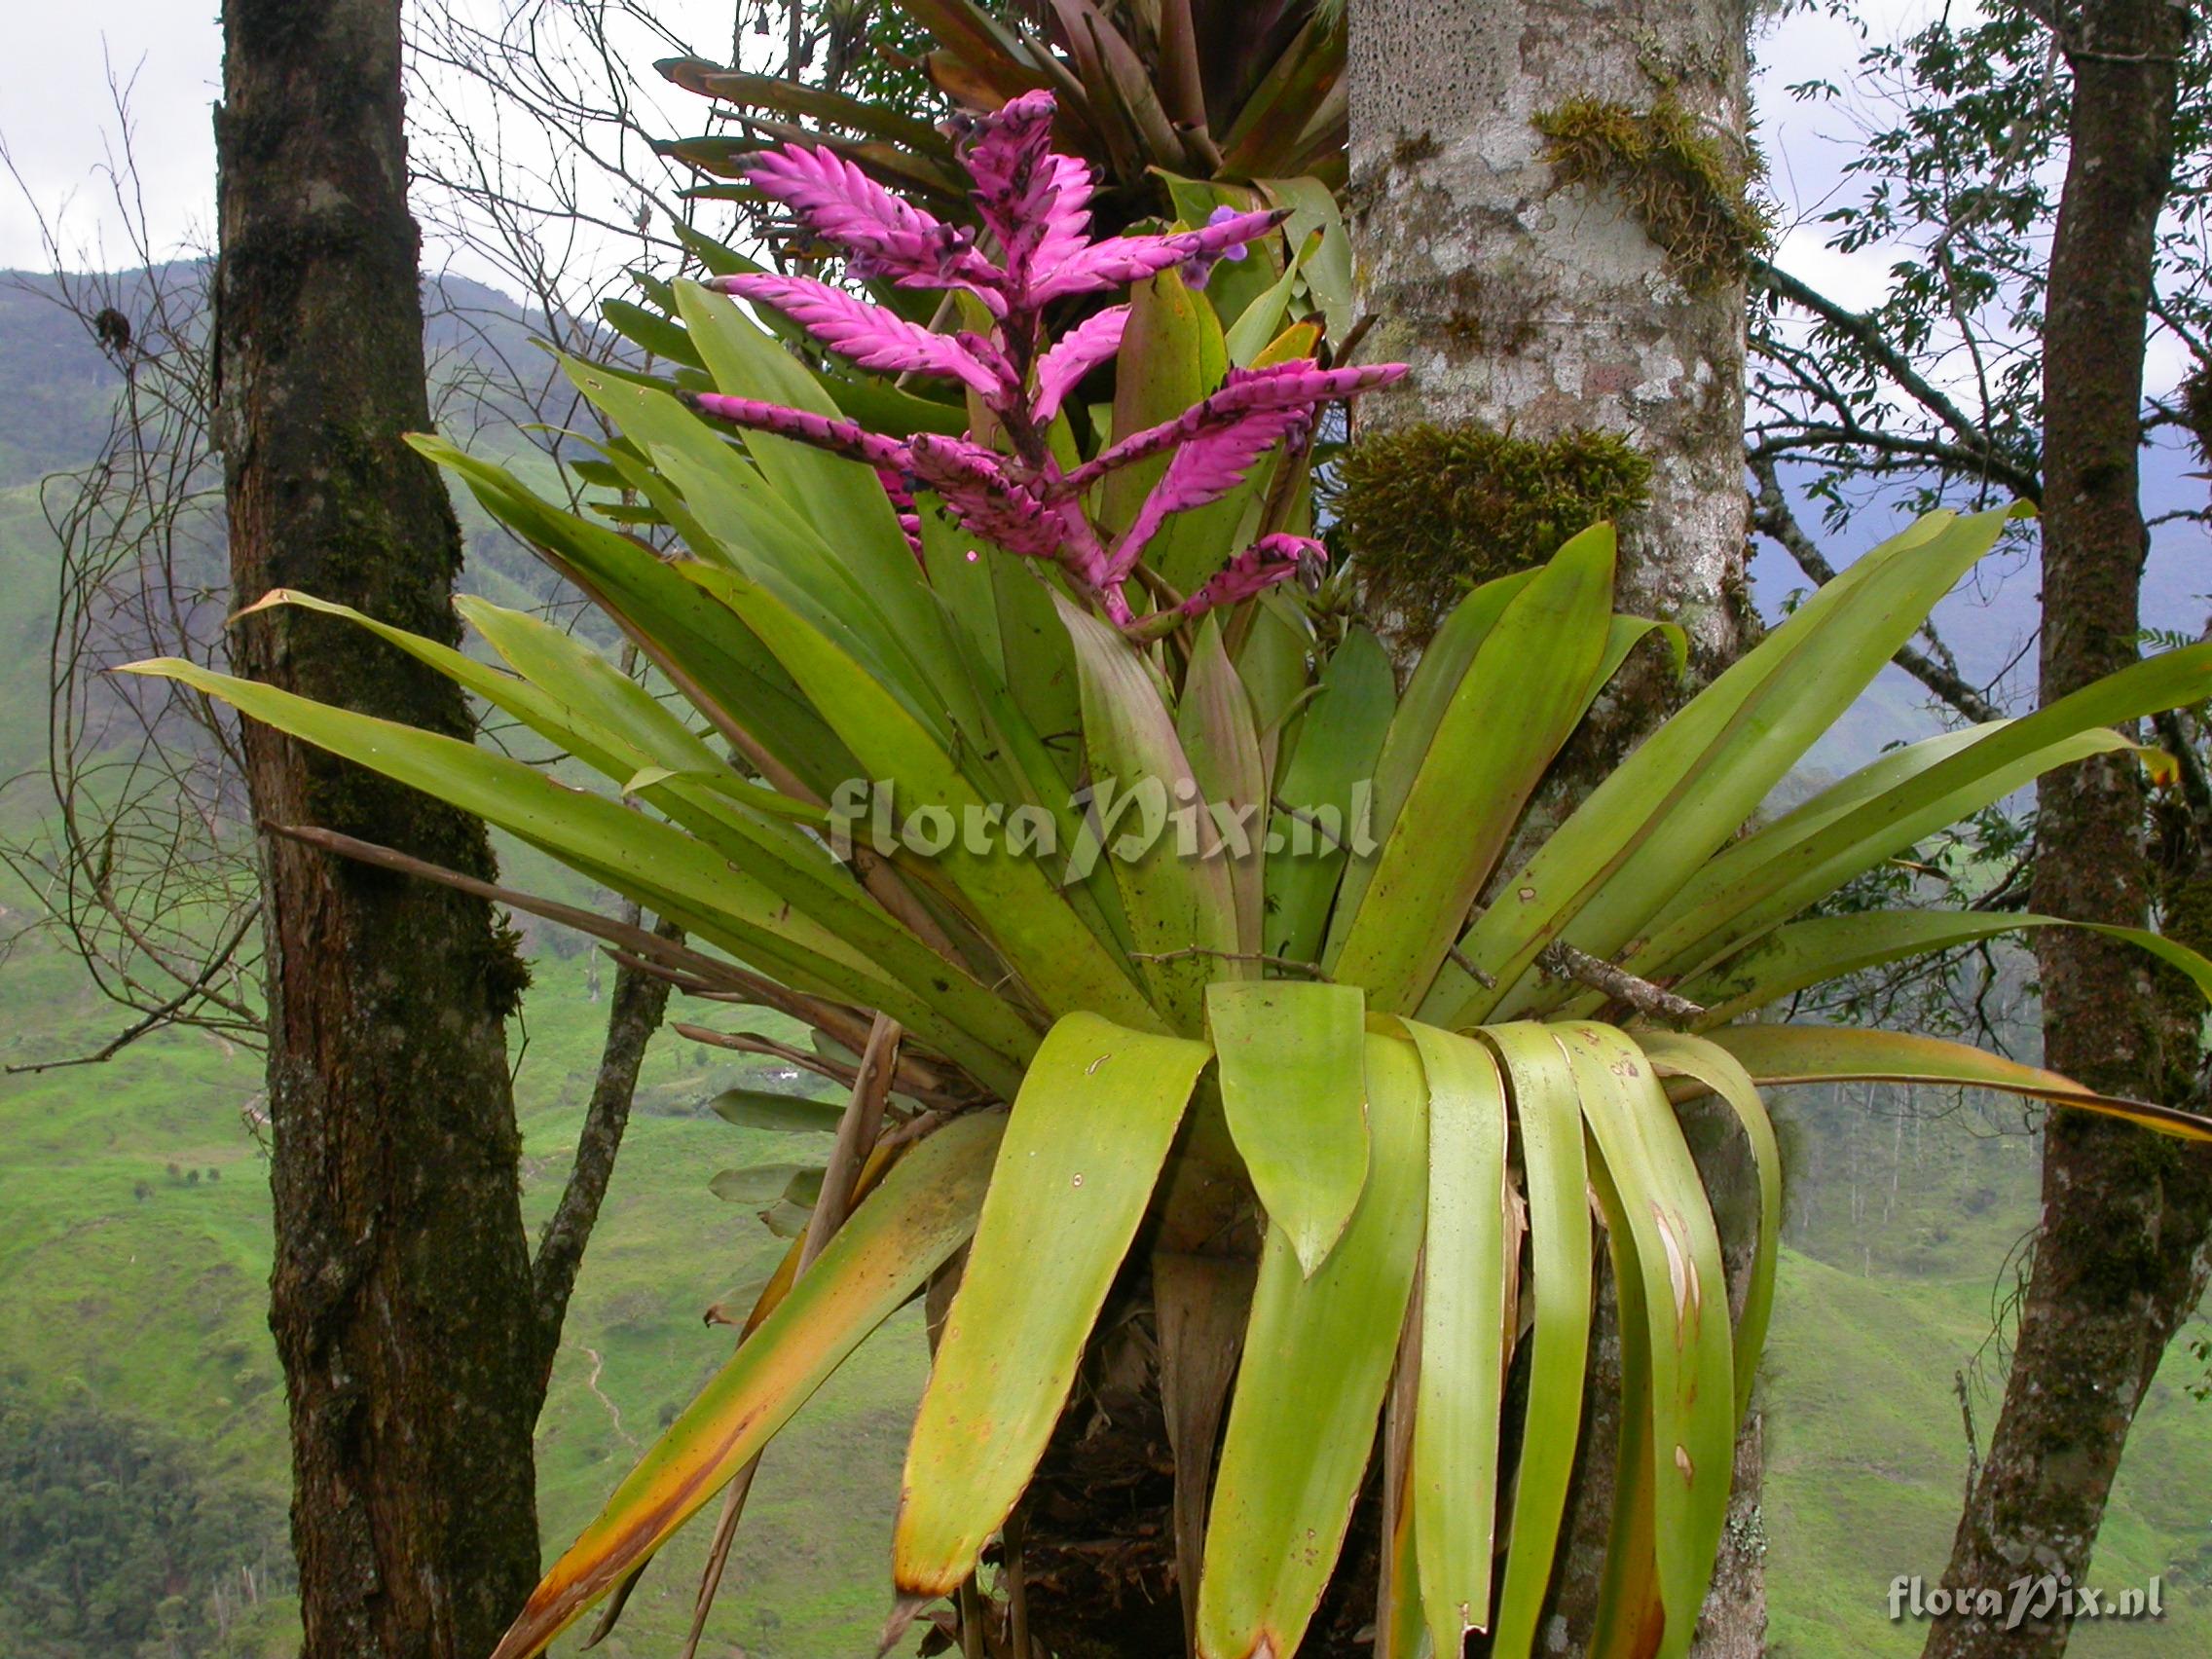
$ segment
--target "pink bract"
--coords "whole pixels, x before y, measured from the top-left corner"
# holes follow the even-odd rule
[[[964,122],[959,147],[987,241],[903,203],[835,153],[796,145],[762,153],[748,166],[748,179],[816,237],[845,250],[847,276],[908,287],[965,289],[994,319],[990,337],[938,331],[816,278],[763,273],[715,278],[716,289],[779,309],[830,348],[867,369],[957,380],[986,408],[1003,446],[927,433],[897,440],[844,421],[747,399],[700,393],[689,400],[706,416],[817,446],[873,467],[918,557],[922,551],[915,490],[927,489],[962,526],[1009,554],[1051,562],[1110,619],[1143,640],[1316,568],[1325,555],[1311,538],[1272,534],[1244,548],[1188,598],[1139,620],[1124,590],[1165,519],[1223,498],[1277,444],[1306,442],[1323,406],[1399,379],[1403,364],[1324,369],[1310,359],[1230,373],[1223,387],[1173,420],[1124,437],[1070,474],[1059,471],[1045,435],[1078,382],[1120,350],[1130,308],[1109,306],[1049,339],[1044,310],[1179,269],[1196,285],[1218,259],[1236,257],[1284,219],[1283,211],[1219,209],[1198,230],[1092,240],[1088,166],[1049,149],[1054,100],[1041,90],[1013,100],[993,115]],[[1165,453],[1172,458],[1123,535],[1111,538],[1088,518],[1085,496],[1106,474]]]

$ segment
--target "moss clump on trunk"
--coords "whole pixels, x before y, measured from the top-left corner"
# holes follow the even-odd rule
[[[1646,110],[1582,96],[1536,115],[1532,124],[1550,141],[1546,155],[1561,185],[1611,186],[1665,254],[1671,267],[1693,291],[1708,291],[1740,279],[1772,239],[1771,215],[1751,190],[1760,171],[1756,157],[1709,132],[1671,93],[1664,93]]]
[[[1356,568],[1368,608],[1387,609],[1399,618],[1409,639],[1421,639],[1468,587],[1541,563],[1573,534],[1644,505],[1652,462],[1624,438],[1612,432],[1577,427],[1541,440],[1520,438],[1477,422],[1446,426],[1426,424],[1362,436],[1340,463],[1338,536]]]

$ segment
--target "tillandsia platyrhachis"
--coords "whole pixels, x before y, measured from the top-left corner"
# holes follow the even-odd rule
[[[1053,96],[1041,90],[1014,100],[993,115],[965,122],[960,156],[976,185],[972,203],[997,248],[995,262],[971,235],[899,200],[830,150],[793,146],[759,155],[747,168],[751,183],[845,254],[848,275],[970,295],[991,318],[989,335],[939,333],[815,278],[763,273],[719,276],[707,285],[780,309],[834,350],[872,370],[956,378],[974,392],[1008,444],[1005,454],[971,435],[890,438],[849,422],[719,393],[694,393],[692,406],[719,420],[815,445],[874,466],[922,557],[913,492],[931,490],[966,527],[1011,553],[1051,561],[1116,624],[1144,639],[1321,566],[1327,555],[1315,538],[1279,533],[1258,537],[1189,596],[1171,594],[1142,618],[1127,597],[1148,545],[1167,517],[1220,500],[1276,444],[1305,445],[1322,406],[1400,378],[1404,364],[1327,368],[1309,358],[1230,373],[1223,387],[1172,420],[1120,438],[1092,460],[1063,472],[1047,430],[1077,383],[1119,351],[1129,307],[1113,305],[1050,340],[1044,313],[1054,303],[1121,288],[1173,269],[1199,287],[1216,260],[1244,258],[1248,243],[1274,231],[1288,212],[1220,210],[1195,231],[1091,240],[1088,165],[1050,150]],[[1086,512],[1085,494],[1111,472],[1165,453],[1172,459],[1127,528],[1112,534]]]
[[[176,661],[136,665],[468,810],[683,930],[684,943],[307,826],[278,832],[595,932],[644,972],[812,1028],[844,1110],[734,1089],[715,1107],[739,1123],[837,1137],[822,1166],[752,1166],[716,1185],[808,1216],[730,1358],[547,1573],[495,1657],[532,1659],[721,1492],[743,1494],[754,1458],[897,1307],[957,1277],[909,1445],[890,1562],[898,1627],[941,1597],[967,1649],[1095,1650],[1241,1659],[1346,1650],[1366,1625],[1378,1659],[1452,1653],[1479,1627],[1496,1659],[1544,1651],[1581,1459],[1601,1247],[1617,1295],[1613,1511],[1589,1652],[1687,1653],[1726,1523],[1735,1427],[1749,1401],[1776,1278],[1782,1184],[1761,1086],[1864,1079],[1991,1087],[2211,1142],[2212,1122],[1919,1034],[1743,1019],[1826,979],[2061,919],[1920,909],[1811,913],[1847,884],[2050,770],[2092,756],[2171,764],[2114,728],[2212,690],[2212,644],[2159,652],[2033,713],[1894,751],[1766,823],[1761,804],[2007,528],[2010,513],[1932,514],[1861,557],[1687,701],[1540,834],[1529,805],[1628,654],[1679,632],[1615,611],[1615,535],[1599,524],[1454,607],[1401,688],[1382,643],[1356,621],[1327,635],[1281,590],[1304,456],[1259,479],[1319,405],[1395,372],[1318,369],[1311,317],[1285,318],[1305,253],[1214,273],[1270,216],[1188,211],[1184,233],[1088,240],[1082,171],[1049,153],[1043,98],[963,135],[981,233],[918,214],[815,151],[761,157],[755,183],[857,258],[859,282],[940,290],[977,334],[942,336],[824,286],[765,273],[722,285],[781,309],[863,364],[950,378],[965,407],[807,368],[723,296],[680,280],[644,335],[669,374],[570,362],[571,379],[618,432],[579,475],[623,498],[590,505],[671,533],[667,550],[540,496],[512,471],[432,437],[414,440],[623,631],[659,681],[628,675],[580,635],[470,596],[456,602],[489,657],[289,591],[261,601],[345,615],[535,732],[601,792],[483,747]],[[1088,1470],[1057,1461],[1114,1399],[1172,1414],[1173,1504],[1095,1513]],[[994,814],[1102,843],[1104,786],[1223,814],[1191,850],[1137,832],[1065,879]],[[871,860],[835,855],[838,797],[876,780],[912,811]],[[1063,413],[1087,368],[1115,357],[1115,404],[1088,462]],[[1355,1508],[1381,1485],[1375,1599],[1337,1595]],[[2153,931],[2107,926],[2207,991],[2212,963]],[[1754,1176],[1715,1204],[1699,1147],[1727,1145]],[[1109,1396],[1088,1380],[1150,1347],[1159,1370]],[[1101,291],[1143,277],[1128,305],[1048,331]],[[1083,1588],[1103,1529],[1114,1530],[1110,1592]]]

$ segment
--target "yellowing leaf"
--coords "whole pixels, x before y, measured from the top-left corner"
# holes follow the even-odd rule
[[[949,1310],[908,1452],[894,1543],[895,1582],[907,1595],[938,1596],[955,1592],[1025,1487],[1066,1399],[1093,1323],[1140,1222],[1208,1050],[1202,1044],[1127,1030],[1088,1014],[1074,1014],[1054,1024],[1035,1056],[1016,1099],[960,1287]]]

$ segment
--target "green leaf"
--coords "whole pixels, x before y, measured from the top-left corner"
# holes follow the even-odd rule
[[[962,896],[974,920],[1053,1016],[1085,1008],[1138,1028],[1157,1028],[1158,1019],[1125,969],[1073,910],[1043,868],[997,846],[975,850],[957,833],[940,860],[920,869],[938,873]],[[722,573],[699,571],[700,580],[716,580],[718,592],[772,650],[867,769],[862,777],[894,780],[910,806],[933,803],[948,808],[956,824],[983,810],[984,800],[935,738],[885,686],[764,588]]]
[[[459,473],[490,514],[536,549],[551,567],[621,624],[692,704],[764,770],[794,777],[826,799],[838,781],[857,775],[857,764],[805,701],[773,656],[731,612],[677,573],[646,546],[541,501],[507,471],[466,456],[442,440],[415,436],[411,444],[430,460]]]
[[[844,1113],[840,1104],[743,1088],[724,1090],[708,1102],[709,1109],[730,1124],[742,1127],[793,1133],[835,1133]]]
[[[1539,779],[1586,708],[1608,634],[1615,549],[1611,526],[1600,525],[1571,539],[1508,604],[1454,691],[1337,950],[1323,962],[1338,977],[1366,986],[1371,1008],[1407,1013],[1419,1005]]]
[[[1088,1014],[1074,1014],[1053,1026],[1033,1061],[1014,1107],[960,1287],[948,1313],[907,1456],[894,1546],[895,1578],[902,1592],[928,1597],[953,1593],[973,1569],[983,1545],[1013,1509],[1057,1421],[1096,1317],[1150,1201],[1155,1183],[1209,1051],[1201,1044],[1124,1029]]]
[[[1914,1034],[1848,1028],[1785,1025],[1727,1026],[1705,1034],[1713,1043],[1735,1056],[1757,1086],[1863,1080],[1986,1088],[2123,1120],[2190,1141],[2212,1141],[2212,1119],[2156,1104],[2098,1094],[2061,1076],[1967,1046]]]
[[[1549,1586],[1580,1433],[1592,1313],[1592,1250],[1584,1132],[1578,1092],[1566,1056],[1549,1028],[1530,1022],[1485,1027],[1479,1034],[1500,1056],[1518,1128],[1528,1199],[1531,1273],[1524,1296],[1532,1298],[1532,1345],[1527,1409],[1516,1465],[1507,1547],[1492,1651],[1499,1659],[1528,1659],[1533,1648]]]
[[[2047,926],[2077,926],[2137,946],[2186,975],[2212,1003],[2212,963],[2182,943],[2146,930],[2087,923],[2070,923],[2064,918],[2029,913],[1964,913],[1941,910],[1862,911],[1817,917],[1786,925],[1681,987],[1682,994],[1708,1009],[1702,1025],[1717,1025],[1824,982],[1890,962],[1937,952]]]
[[[1733,1367],[1738,1419],[1748,1412],[1771,1312],[1779,1253],[1784,1173],[1775,1131],[1755,1086],[1733,1055],[1703,1038],[1667,1031],[1640,1033],[1639,1042],[1661,1075],[1692,1078],[1730,1106],[1748,1139],[1758,1183],[1758,1219],[1754,1252],[1741,1315],[1737,1320]]]
[[[1490,1050],[1471,1038],[1408,1021],[1403,1022],[1422,1060],[1428,1088],[1429,1167],[1420,1305],[1419,1378],[1413,1448],[1412,1488],[1419,1586],[1432,1641],[1438,1653],[1450,1654],[1469,1630],[1489,1625],[1501,1390],[1512,1333],[1505,1328],[1506,1098],[1498,1066]]]
[[[746,1204],[769,1204],[788,1198],[791,1201],[811,1203],[818,1195],[822,1166],[781,1162],[721,1170],[710,1180],[709,1187],[714,1196],[725,1201]],[[803,1175],[812,1175],[815,1185],[814,1194],[802,1198],[793,1190]]]
[[[1284,1228],[1270,1225],[1218,1476],[1199,1592],[1199,1659],[1241,1659],[1295,1653],[1336,1564],[1368,1462],[1412,1288],[1422,1228],[1426,1157],[1425,1086],[1411,1044],[1372,1034],[1365,1041],[1373,1164],[1357,1212],[1329,1259],[1308,1279]]]
[[[748,431],[745,448],[770,485],[813,524],[837,560],[892,608],[903,595],[919,596],[922,584],[889,499],[868,466],[793,440]],[[687,280],[675,284],[680,313],[720,391],[835,418],[838,406],[809,371],[752,321],[727,298]],[[892,609],[894,616],[919,614],[908,603]]]
[[[1345,342],[1356,323],[1350,242],[1343,223],[1334,192],[1323,182],[1310,178],[1266,178],[1256,181],[1274,205],[1293,208],[1281,232],[1291,245],[1303,248],[1311,235],[1319,232],[1321,243],[1303,258],[1302,273],[1314,305],[1322,312],[1331,341]]]
[[[1435,742],[1437,732],[1456,694],[1466,683],[1477,654],[1506,609],[1536,575],[1531,568],[1478,585],[1454,608],[1421,654],[1401,699],[1393,698],[1394,710],[1373,769],[1370,802],[1371,831],[1379,839],[1373,852],[1351,859],[1346,867],[1329,935],[1332,949],[1347,931],[1377,866],[1382,838],[1389,834]]]
[[[493,1659],[530,1659],[654,1551],[765,1446],[872,1329],[916,1292],[973,1234],[1006,1119],[985,1112],[955,1120],[911,1150],[831,1238],[814,1264],[613,1493],[606,1507],[549,1571],[497,1649]]]
[[[1607,1027],[1575,1023],[1554,1030],[1571,1067],[1604,1177],[1593,1183],[1605,1209],[1615,1258],[1626,1365],[1639,1362],[1649,1370],[1649,1421],[1625,1411],[1620,1445],[1624,1471],[1639,1455],[1648,1459],[1647,1487],[1658,1592],[1666,1615],[1660,1659],[1686,1654],[1717,1552],[1732,1477],[1735,1423],[1732,1339],[1718,1239],[1698,1174],[1650,1062],[1630,1039]],[[1637,1516],[1617,1512],[1607,1579],[1634,1582]],[[1614,1611],[1630,1631],[1641,1628],[1640,1610],[1630,1596]],[[1593,1650],[1606,1648],[1607,1612],[1602,1607]]]
[[[494,605],[473,596],[458,595],[454,608],[514,671],[538,688],[562,699],[577,717],[675,771],[707,775],[729,772],[727,765],[687,724],[604,655],[583,641],[537,616]]]
[[[609,299],[602,304],[603,316],[614,330],[651,354],[690,368],[702,369],[706,366],[685,329],[667,317],[626,301]]]
[[[1193,1034],[1202,1028],[1205,985],[1214,977],[1250,977],[1251,968],[1233,960],[1239,947],[1235,901],[1227,870],[1219,857],[1186,857],[1177,844],[1183,838],[1173,814],[1188,811],[1198,834],[1193,847],[1201,853],[1214,842],[1206,805],[1144,657],[1107,624],[1054,595],[1075,650],[1100,830],[1152,1001],[1175,1030]]]
[[[1233,650],[1233,658],[1253,704],[1255,723],[1261,742],[1266,771],[1271,778],[1278,774],[1277,757],[1285,724],[1309,692],[1308,658],[1312,644],[1309,625],[1275,591],[1264,592],[1245,613],[1250,619],[1243,639]]]
[[[1321,234],[1317,232],[1292,246],[1296,249],[1277,279],[1243,307],[1225,334],[1225,348],[1231,365],[1248,369],[1281,331],[1294,288],[1298,285],[1306,258],[1321,246]]]
[[[1924,620],[1934,605],[1993,543],[2009,513],[1989,513],[1963,520],[1934,514],[1859,559],[1656,731],[1604,779],[1502,889],[1514,902],[1488,907],[1460,940],[1460,952],[1494,982],[1487,987],[1455,964],[1443,969],[1419,1011],[1421,1019],[1456,1029],[1527,1008],[1516,996],[1541,948],[1557,936],[1610,961],[1648,919],[1741,825]]]
[[[1992,802],[2075,756],[2080,742],[2107,742],[2096,728],[2194,702],[2212,691],[2212,644],[2165,653],[2132,664],[2020,719],[2006,722],[1904,783],[1857,805],[1810,834],[1776,845],[1753,836],[1727,849],[1653,917],[1642,941],[1617,959],[1640,964],[1636,972],[1699,973],[1744,940],[1771,929],[1845,882],[1928,834]]]
[[[1264,762],[1248,696],[1223,645],[1218,616],[1209,612],[1199,626],[1177,713],[1177,733],[1200,795],[1214,813],[1235,910],[1237,949],[1248,956],[1262,950],[1267,800]]]
[[[773,1237],[789,1240],[802,1240],[810,1225],[813,1210],[808,1206],[781,1198],[759,1213],[758,1219]]]
[[[1302,716],[1297,742],[1274,793],[1283,805],[1271,816],[1271,830],[1281,842],[1266,863],[1265,950],[1295,961],[1313,961],[1320,952],[1331,902],[1346,865],[1347,844],[1359,826],[1361,802],[1370,802],[1375,767],[1396,706],[1395,681],[1388,656],[1373,633],[1357,625],[1349,630],[1321,672],[1319,689]]]
[[[1229,1127],[1272,1226],[1283,1233],[1305,1274],[1310,1277],[1336,1245],[1360,1199],[1370,1165],[1366,1115],[1364,999],[1356,985],[1276,981],[1215,981],[1205,991],[1208,1024],[1220,1065],[1220,1086]]]
[[[1028,1047],[1014,1036],[1025,1029],[1012,1009],[948,963],[941,963],[913,990],[878,975],[879,961],[837,930],[813,922],[783,897],[692,836],[597,794],[564,786],[529,767],[444,736],[324,706],[262,684],[211,673],[196,665],[166,658],[129,670],[176,679],[231,703],[257,719],[377,770],[506,830],[668,918],[796,986],[884,1010],[966,1064],[1011,1083]]]
[[[609,380],[594,365],[569,362],[569,376],[589,400],[652,458],[652,469],[627,469],[678,531],[694,556],[762,584],[899,692],[914,714],[949,737],[942,703],[940,620],[935,613],[897,619],[887,602],[897,590],[883,583],[869,584],[833,554],[826,536],[779,488],[689,411],[664,393]],[[901,539],[906,581],[915,582],[913,560]]]
[[[1118,440],[1175,418],[1218,387],[1228,364],[1220,325],[1212,311],[1171,269],[1130,289],[1130,311],[1117,363],[1113,437]],[[1103,484],[1098,514],[1101,524],[1116,534],[1128,527],[1144,498],[1164,473],[1169,458],[1162,456],[1115,470]]]

